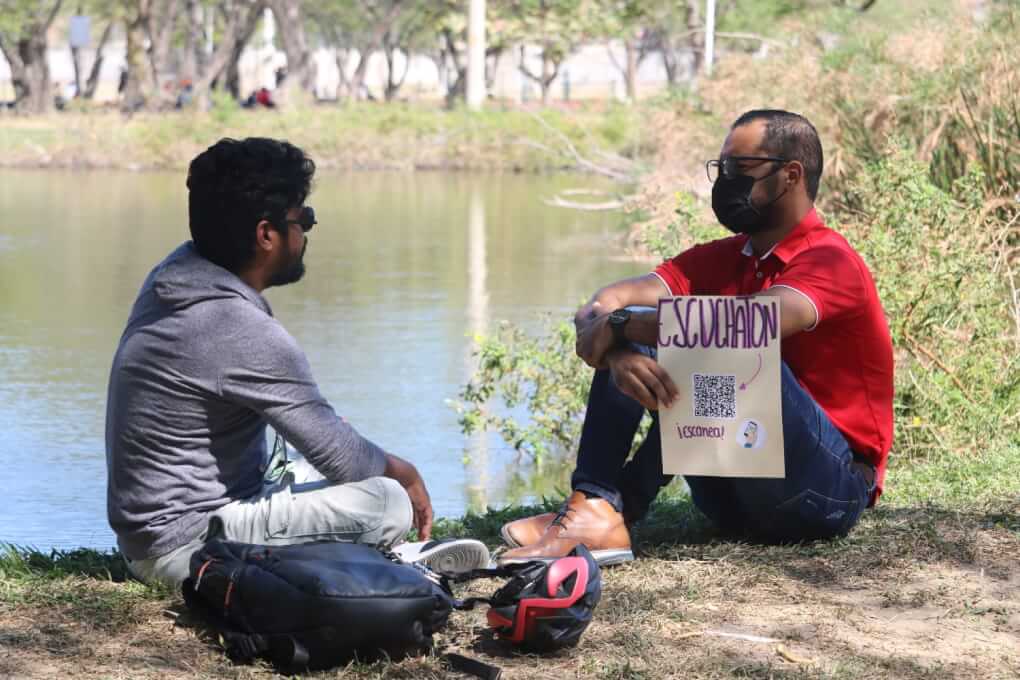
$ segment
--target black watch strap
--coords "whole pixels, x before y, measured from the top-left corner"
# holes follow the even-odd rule
[[[630,319],[631,314],[630,310],[624,308],[616,310],[609,315],[609,324],[611,328],[613,336],[614,346],[621,346],[627,343],[625,332],[626,325]]]

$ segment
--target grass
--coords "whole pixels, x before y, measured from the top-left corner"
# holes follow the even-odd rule
[[[542,172],[573,168],[576,162],[563,139],[584,153],[597,149],[635,160],[651,155],[650,140],[643,140],[640,108],[602,102],[536,112],[492,107],[476,114],[462,109],[447,111],[427,103],[320,105],[298,110],[245,110],[228,101],[221,101],[210,112],[182,111],[126,116],[110,111],[73,111],[40,118],[0,117],[0,165],[19,167],[107,167],[133,169],[184,169],[195,155],[221,137],[267,136],[285,138],[306,149],[320,166],[344,169],[455,169]]]
[[[1020,652],[1014,644],[1020,631],[1020,485],[1020,447],[1014,446],[972,457],[943,455],[928,461],[892,462],[886,496],[846,538],[795,545],[758,545],[718,534],[677,487],[668,487],[634,535],[637,562],[604,571],[604,596],[580,648],[548,657],[517,655],[487,633],[482,612],[458,613],[437,640],[436,654],[402,661],[359,664],[310,675],[317,677],[394,678],[447,678],[440,655],[454,650],[502,666],[507,678],[714,678],[1009,678],[1020,672]],[[0,675],[37,677],[59,673],[85,677],[273,677],[275,672],[266,665],[234,666],[219,652],[215,638],[187,613],[177,593],[128,581],[120,555],[87,550],[48,553],[9,546],[0,554],[0,658]],[[537,507],[504,509],[437,522],[437,535],[476,536],[496,548],[502,522],[555,506],[553,502]],[[470,592],[495,588],[493,583],[479,583]]]

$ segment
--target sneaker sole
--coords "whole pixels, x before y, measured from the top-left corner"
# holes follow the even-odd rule
[[[414,559],[414,563],[420,563],[441,574],[450,575],[456,575],[476,569],[484,569],[490,566],[490,554],[486,546],[479,541],[464,539],[454,543],[437,546],[420,554]]]
[[[633,552],[629,550],[612,549],[614,550],[596,550],[590,551],[597,564],[601,567],[612,566],[629,562],[634,560]],[[548,557],[537,557],[531,558],[521,557],[523,558],[505,559],[500,559],[499,564],[518,564],[536,561],[548,563],[560,558]]]

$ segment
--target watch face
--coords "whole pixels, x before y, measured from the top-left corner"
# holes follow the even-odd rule
[[[610,314],[609,321],[613,324],[622,324],[626,322],[630,316],[630,311],[623,309],[621,310],[616,310]]]

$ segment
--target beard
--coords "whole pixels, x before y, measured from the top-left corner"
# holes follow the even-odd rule
[[[306,239],[301,251],[295,258],[289,260],[277,271],[273,274],[268,283],[268,287],[281,286],[297,282],[304,276],[306,269],[303,259],[307,245],[307,239]]]

